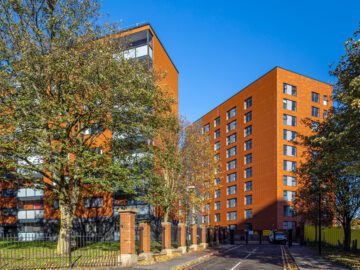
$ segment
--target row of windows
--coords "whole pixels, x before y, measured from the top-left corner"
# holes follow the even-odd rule
[[[296,86],[291,85],[286,83],[284,83],[283,86],[283,93],[286,94],[294,96],[297,96],[297,90]],[[312,102],[320,103],[320,94],[315,92],[312,92],[311,94],[311,98]],[[325,95],[323,97],[323,104],[326,105],[328,104],[328,97],[329,96]]]
[[[237,212],[235,211],[231,211],[233,212],[227,212],[227,213],[226,217],[227,221],[237,220]],[[252,209],[247,209],[244,211],[244,215],[245,219],[251,219],[253,216]],[[221,217],[220,213],[216,213],[214,216],[214,220],[215,222],[219,222],[221,221]],[[209,215],[206,215],[202,217],[202,222],[205,223],[209,223]]]
[[[237,134],[235,133],[233,134],[228,136],[227,139],[227,145],[228,145],[237,141]],[[251,125],[244,128],[244,137],[247,137],[251,135],[252,133],[252,125]],[[234,130],[232,129],[236,128],[236,121],[232,121],[234,122],[229,123],[230,127],[228,130],[229,131]],[[220,143],[219,141],[214,144],[214,148],[216,151],[220,149]],[[214,133],[214,138],[219,138],[220,136],[220,130],[216,130]],[[231,124],[234,124],[235,122],[235,127]],[[245,150],[247,150],[245,146]]]
[[[237,113],[237,107],[232,107],[226,114],[226,118],[229,119],[233,118]],[[252,97],[250,97],[244,101],[244,108],[245,110],[251,107],[252,107]],[[244,115],[244,122],[247,123],[252,120],[252,112],[249,112]],[[207,124],[203,126],[203,133],[208,132],[210,129],[210,123]],[[220,117],[217,117],[214,121],[214,127],[216,127],[220,125]]]
[[[237,207],[237,198],[230,198],[232,199],[228,199],[226,204],[227,208]],[[248,195],[244,197],[244,205],[252,205],[253,199],[252,200],[252,195]],[[221,208],[221,203],[222,202],[218,201],[214,203],[214,210],[220,210]],[[204,206],[204,211],[210,211],[210,205],[209,203]]]
[[[237,194],[237,185],[235,185],[227,187],[226,192],[227,195],[233,195]],[[251,191],[252,189],[252,181],[248,181],[244,183],[244,191]],[[214,198],[220,198],[221,194],[221,189],[218,189],[214,191]],[[294,182],[289,182],[289,186],[290,185]]]

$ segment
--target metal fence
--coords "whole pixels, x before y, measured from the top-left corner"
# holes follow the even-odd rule
[[[91,267],[114,266],[120,265],[119,254],[120,249],[118,240],[106,238],[98,235],[84,235],[72,234],[70,237],[70,250],[65,254],[61,254],[57,249],[58,235],[44,235],[41,237],[20,237],[17,235],[0,238],[0,269],[52,269],[61,268],[70,269],[79,267],[83,267],[87,268]]]
[[[172,248],[178,248],[180,246],[179,235],[179,229],[177,225],[172,224],[171,227],[171,244]]]
[[[151,222],[151,247],[150,245],[151,252],[156,253],[157,253],[161,252],[162,248],[162,227],[161,222]]]

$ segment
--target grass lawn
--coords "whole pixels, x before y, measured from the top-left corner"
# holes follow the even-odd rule
[[[42,268],[46,269],[64,267],[68,267],[70,262],[70,257],[67,255],[58,255],[56,252],[56,241],[34,241],[30,242],[12,241],[0,241],[0,269],[37,269]],[[109,241],[107,242],[103,242],[89,243],[73,250],[71,254],[71,262],[73,266],[85,267],[90,266],[109,266],[117,264],[117,256],[119,253],[120,242],[116,241]],[[161,251],[162,247],[161,242],[151,241],[151,251],[157,253]],[[138,243],[136,243],[136,251],[139,252]]]
[[[119,242],[104,242],[90,243],[88,244],[73,250],[71,254],[71,260],[69,255],[62,256],[56,253],[56,241],[37,241],[29,242],[7,241],[0,241],[0,269],[18,269],[41,268],[50,269],[48,268],[63,267],[68,267],[70,262],[75,266],[100,266],[115,265],[117,260],[117,256],[119,252]]]

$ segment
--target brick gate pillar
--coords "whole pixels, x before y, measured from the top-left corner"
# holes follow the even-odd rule
[[[186,225],[183,223],[179,223],[178,226],[178,232],[179,248],[177,249],[181,250],[182,253],[186,253],[186,239],[187,235],[186,230]]]
[[[201,244],[203,248],[207,248],[208,244],[207,243],[207,227],[205,225],[201,225]]]
[[[150,224],[148,223],[143,222],[139,224],[140,233],[139,246],[140,252],[139,256],[143,257],[146,259],[150,259],[152,256],[152,254],[150,250],[151,236],[151,231]]]
[[[172,253],[171,244],[171,223],[169,222],[163,222],[161,223],[162,227],[162,252],[164,252],[169,255]]]
[[[191,249],[195,251],[196,251],[198,247],[197,234],[197,226],[196,224],[192,224],[191,227],[191,232],[192,240],[190,248]]]
[[[137,263],[137,256],[135,250],[135,216],[137,212],[137,209],[127,209],[123,210],[119,210],[120,224],[120,258],[119,258],[121,265],[125,265],[125,266]]]

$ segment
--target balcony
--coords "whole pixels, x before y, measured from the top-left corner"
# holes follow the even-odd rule
[[[39,222],[44,216],[44,210],[19,210],[17,216],[18,220],[21,222]]]
[[[22,188],[18,190],[17,194],[17,198],[24,201],[38,200],[43,198],[44,194],[43,190],[37,189],[26,188]]]
[[[19,232],[18,235],[18,240],[21,241],[35,241],[44,240],[44,233],[42,232]]]

